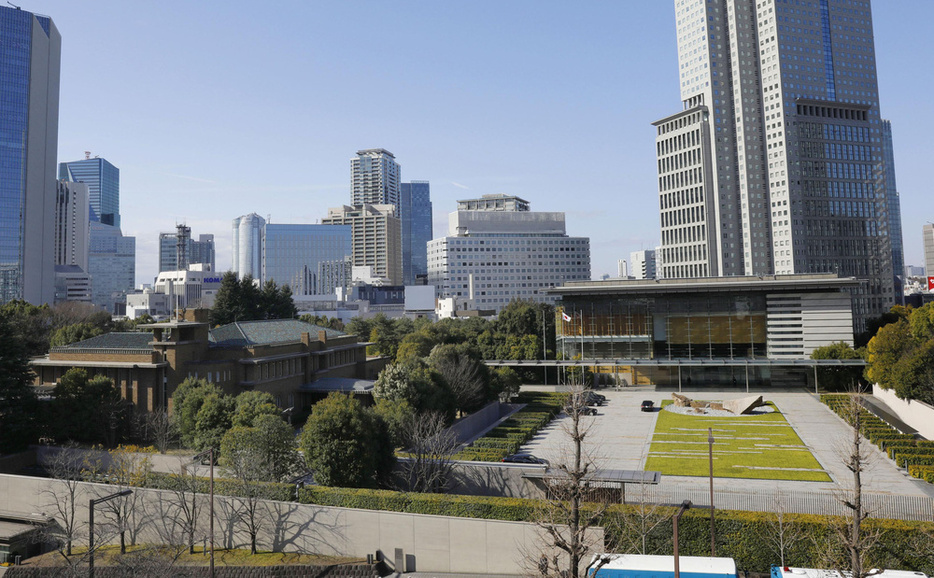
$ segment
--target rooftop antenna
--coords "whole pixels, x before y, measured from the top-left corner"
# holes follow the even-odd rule
[[[7,0],[7,4],[17,10],[21,10],[21,7],[14,4],[8,0]]]
[[[90,159],[91,155],[91,151],[84,151],[85,153],[85,159],[88,160]]]
[[[266,218],[267,224],[271,222],[271,214],[267,214],[267,220]]]

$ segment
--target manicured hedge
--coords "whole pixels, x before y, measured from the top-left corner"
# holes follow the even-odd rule
[[[899,467],[907,467],[911,475],[932,483],[932,477],[926,474],[914,473],[922,470],[912,469],[912,466],[934,466],[934,441],[924,440],[918,440],[915,435],[900,433],[880,418],[860,407],[861,427],[860,432],[873,443],[880,447]],[[848,412],[850,400],[850,396],[845,394],[825,394],[821,396],[821,401],[852,425]]]
[[[934,466],[916,465],[912,465],[908,467],[909,474],[915,477],[933,483],[934,483]]]
[[[517,452],[522,445],[530,440],[558,414],[562,411],[567,399],[567,394],[543,392],[522,392],[517,397],[516,403],[527,404],[524,408],[504,421],[470,446],[454,456],[455,460],[472,461],[500,461],[506,456]]]

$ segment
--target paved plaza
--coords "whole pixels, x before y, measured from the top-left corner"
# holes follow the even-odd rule
[[[833,501],[833,494],[848,486],[851,476],[839,454],[851,434],[850,427],[812,394],[801,392],[760,393],[775,404],[833,481],[817,482],[714,478],[716,501],[724,500],[745,508],[743,504],[759,502],[759,507],[749,509],[768,509],[766,502],[778,495],[801,504],[788,510],[817,513]],[[632,470],[642,470],[650,447],[658,412],[640,412],[642,400],[652,400],[658,407],[664,399],[671,399],[670,393],[647,388],[635,388],[620,391],[601,390],[608,400],[595,417],[585,417],[592,425],[588,439],[590,449],[600,468]],[[863,489],[874,503],[902,510],[922,509],[926,512],[934,508],[934,485],[913,478],[900,469],[875,446],[866,442],[874,457],[868,470],[863,476]],[[569,448],[564,428],[566,417],[560,416],[521,449],[557,463]],[[707,477],[663,476],[657,491],[659,495],[670,497],[672,502],[681,502],[680,496],[687,496],[699,504],[708,504],[709,481]],[[692,398],[714,401],[744,397],[746,393],[704,391],[684,393]],[[899,517],[925,517],[920,514]]]

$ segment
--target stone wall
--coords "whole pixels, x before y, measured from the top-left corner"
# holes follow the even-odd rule
[[[265,550],[290,551],[359,557],[379,553],[392,568],[396,549],[402,549],[406,571],[488,574],[525,574],[529,557],[539,559],[541,531],[534,524],[526,523],[317,506],[285,502],[262,501],[260,505],[261,530],[258,539],[258,547]],[[128,539],[143,543],[164,542],[176,518],[173,493],[159,490],[135,489],[132,497],[137,500],[136,514],[128,531]],[[62,483],[56,480],[0,474],[0,510],[18,513],[53,513],[51,502],[60,498]],[[239,500],[217,495],[215,502],[215,543],[222,547],[248,547],[248,537],[234,520]],[[87,498],[112,492],[113,486],[81,484],[79,515],[82,523],[87,523]],[[603,529],[597,527],[589,537],[591,542],[603,546]],[[207,508],[202,506],[199,533],[208,527]]]
[[[892,390],[884,390],[877,384],[873,384],[873,396],[882,401],[904,422],[916,430],[925,438],[929,440],[934,440],[934,407],[918,400],[906,401],[898,398]]]

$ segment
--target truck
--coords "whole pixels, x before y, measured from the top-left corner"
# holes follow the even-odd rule
[[[771,571],[771,578],[850,578],[850,573],[833,570],[791,567],[785,566],[772,566]],[[925,573],[913,571],[891,570],[886,569],[881,571],[874,571],[873,578],[928,578]]]
[[[595,554],[588,568],[588,578],[674,578],[674,557],[661,555],[609,554]],[[736,564],[733,558],[685,556],[679,556],[679,578],[737,578]]]

